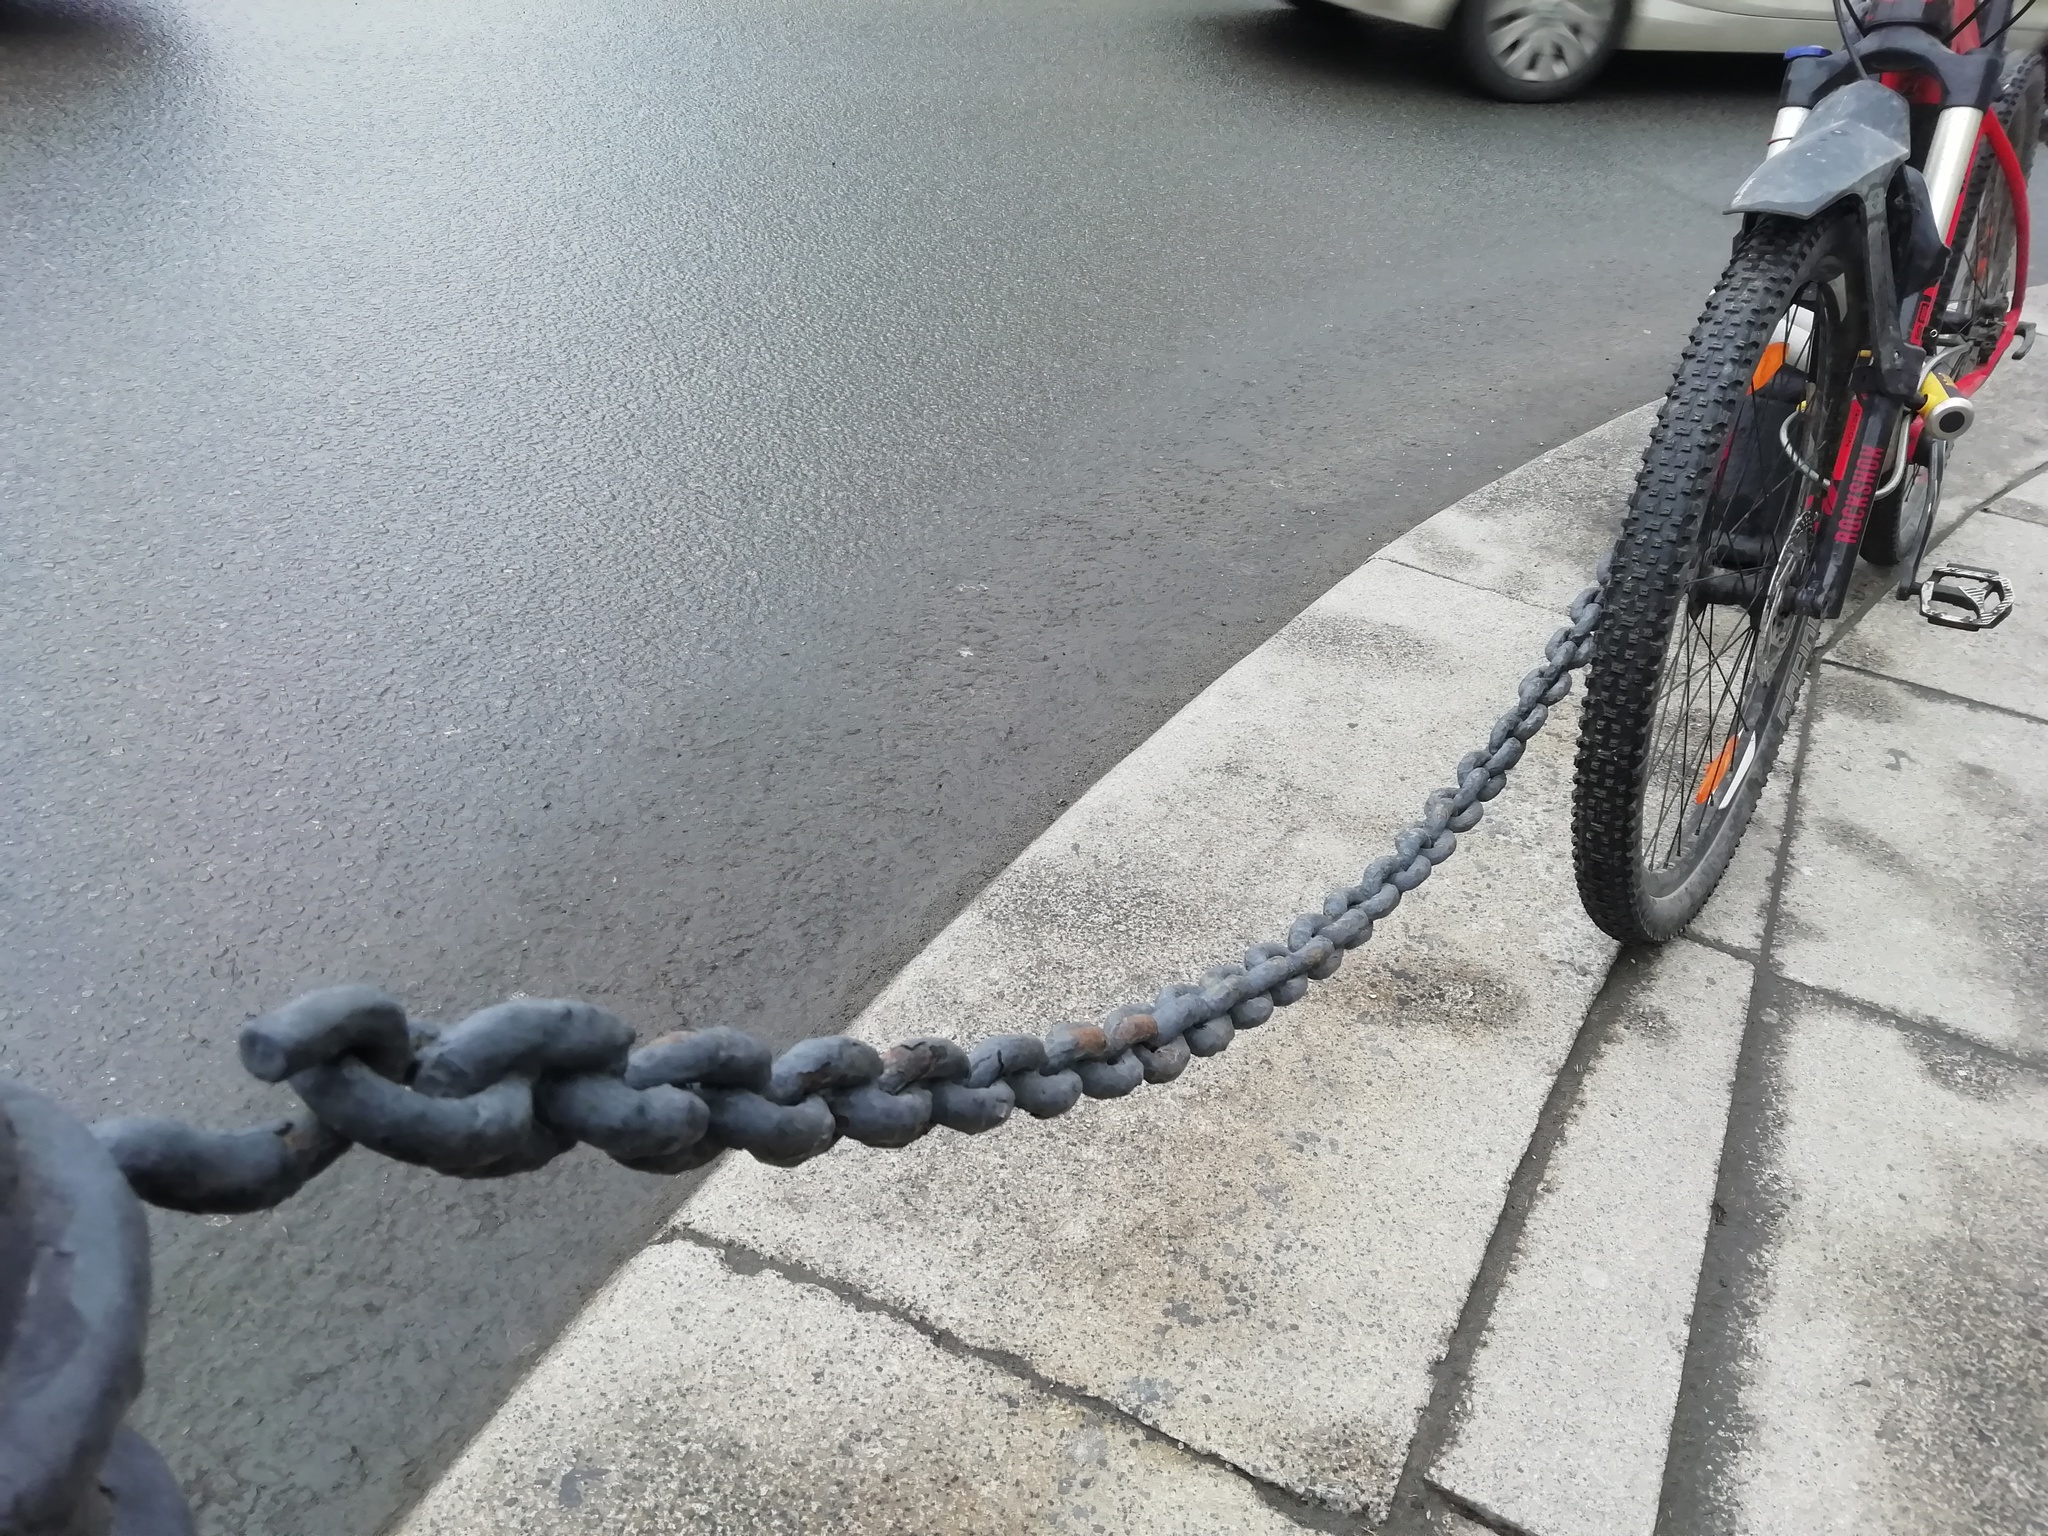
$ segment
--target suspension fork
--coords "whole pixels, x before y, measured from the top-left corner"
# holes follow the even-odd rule
[[[1902,403],[1886,394],[1875,391],[1857,394],[1850,402],[1841,444],[1817,521],[1815,561],[1799,596],[1799,605],[1814,616],[1830,620],[1841,612],[1870,509],[1903,412]]]
[[[1900,435],[1906,413],[1920,406],[1925,353],[1921,346],[1931,314],[1934,290],[1899,296],[1891,262],[1889,222],[1883,190],[1874,189],[1863,198],[1867,284],[1871,320],[1871,349],[1861,355],[1851,373],[1852,395],[1839,448],[1817,521],[1816,557],[1796,601],[1804,611],[1826,620],[1842,611],[1864,529],[1887,460]],[[1951,248],[1985,113],[1974,108],[1954,105],[1940,114],[1927,158],[1926,173],[1936,227],[1947,232]]]
[[[1795,601],[1800,609],[1824,620],[1841,613],[1870,509],[1906,409],[1918,404],[1925,353],[1907,336],[1917,334],[1918,292],[1901,302],[1893,275],[1884,188],[1866,193],[1863,210],[1870,341],[1849,372],[1850,395],[1840,443],[1817,518],[1815,557]]]

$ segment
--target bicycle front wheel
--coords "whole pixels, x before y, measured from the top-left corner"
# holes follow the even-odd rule
[[[1763,218],[1743,235],[1691,338],[1650,439],[1615,554],[1583,704],[1573,811],[1574,862],[1582,900],[1596,924],[1622,942],[1660,942],[1679,934],[1710,897],[1745,829],[1777,753],[1810,661],[1816,623],[1797,600],[1814,558],[1816,518],[1844,435],[1851,401],[1850,372],[1867,331],[1856,228],[1841,218],[1808,224]]]

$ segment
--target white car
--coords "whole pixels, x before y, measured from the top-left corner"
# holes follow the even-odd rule
[[[1551,101],[1574,95],[1590,82],[1617,49],[1780,54],[1800,46],[1840,47],[1841,35],[1828,0],[1516,0],[1290,0],[1304,10],[1341,10],[1451,34],[1465,72],[1487,93],[1510,101]],[[2019,18],[2007,38],[2008,52],[2041,50],[2048,31],[2048,0]],[[1967,20],[1972,0],[1950,0]],[[1989,0],[1987,14],[2001,1]]]

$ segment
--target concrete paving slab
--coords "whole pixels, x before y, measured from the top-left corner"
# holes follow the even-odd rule
[[[1995,629],[1975,633],[1931,626],[1919,615],[1917,603],[1885,601],[1864,616],[1830,653],[1841,662],[2035,716],[2048,718],[2048,527],[1986,511],[1973,516],[1939,549],[1940,560],[1997,569],[2014,582],[2018,599],[2011,614]]]
[[[1626,986],[1547,1167],[1473,1362],[1459,1426],[1431,1473],[1431,1481],[1465,1505],[1534,1536],[1648,1536],[1655,1524],[1667,1444],[1753,976],[1753,966],[1682,940],[1622,965],[1616,976]]]
[[[1815,713],[1788,858],[1773,964],[1783,975],[2015,1050],[2048,1053],[2048,861],[2042,842],[2048,823],[2048,726],[1991,709],[1929,695],[1894,681],[1823,664],[1811,686]]]
[[[1100,1399],[1292,1492],[1376,1518],[1383,1513],[1444,1349],[1539,1111],[1613,951],[1571,899],[1567,800],[1575,713],[1569,707],[1532,745],[1510,790],[1439,875],[1409,898],[1331,984],[1171,1086],[968,1142],[943,1133],[884,1160],[846,1146],[795,1176],[744,1163],[720,1171],[682,1216],[691,1229],[829,1276]],[[1131,1000],[1279,930],[1340,872],[1361,868],[1485,724],[1553,620],[1538,609],[1375,560],[1214,686],[1081,800],[876,1000],[857,1028],[872,1039],[1032,1027]]]
[[[1380,557],[1546,607],[1561,609],[1584,585],[1617,536],[1658,404],[1654,401],[1566,443],[1429,518],[1382,550]]]
[[[1991,503],[1989,509],[1999,514],[2039,524],[2048,524],[2048,474],[2037,474]]]
[[[1231,1472],[1192,1456],[1121,1418],[1036,1387],[1001,1368],[944,1349],[899,1320],[860,1309],[826,1290],[769,1273],[739,1274],[714,1253],[681,1241],[647,1248],[623,1269],[402,1527],[403,1536],[474,1536],[502,1533],[844,1533],[848,1536],[1003,1536],[1042,1532],[1253,1533],[1292,1536],[1302,1528]]]
[[[1728,1506],[1696,1526],[1766,1536],[1991,1536],[2048,1530],[2048,1284],[2048,1078],[1966,1045],[1915,1035],[1821,998],[1803,998],[1788,1007],[1777,1091],[1776,1133],[1763,1178],[1780,1209],[1753,1281],[1757,1310],[1730,1422],[1746,1428],[1721,1487]]]

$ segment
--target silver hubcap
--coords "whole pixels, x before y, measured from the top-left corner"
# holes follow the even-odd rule
[[[1613,0],[1488,0],[1484,23],[1487,46],[1493,58],[1511,78],[1534,83],[1556,82],[1572,76],[1584,69],[1604,43],[1613,24]]]

